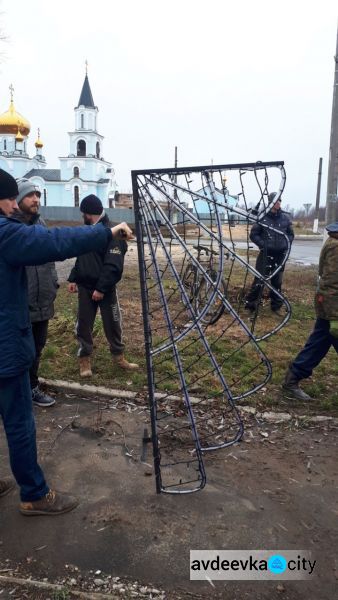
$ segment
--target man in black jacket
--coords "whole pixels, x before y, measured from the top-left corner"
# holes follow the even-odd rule
[[[291,246],[294,236],[291,220],[287,214],[281,210],[281,199],[278,199],[272,206],[271,210],[266,214],[262,221],[253,225],[250,234],[250,240],[259,247],[260,251],[257,258],[256,265],[256,270],[266,277],[270,276],[282,264],[289,246],[288,239]],[[263,290],[262,282],[259,278],[255,278],[250,290],[245,299],[245,306],[249,311],[254,312],[261,298]],[[281,290],[284,268],[284,264],[270,280],[272,286],[280,293]],[[281,299],[272,289],[270,292],[271,310],[277,314],[283,303]],[[275,192],[269,195],[269,202],[272,203],[277,194]],[[271,227],[278,231],[274,231],[265,226]]]
[[[124,345],[122,338],[121,318],[116,286],[122,277],[124,262],[124,256],[127,250],[127,243],[123,240],[112,239],[104,252],[92,252],[78,257],[68,279],[69,283],[68,290],[72,293],[78,292],[78,306],[77,337],[79,344],[78,354],[80,366],[80,374],[83,378],[92,376],[91,363],[90,357],[93,350],[93,340],[92,335],[94,323],[98,307],[100,307],[103,327],[113,359],[113,363],[122,369],[131,370],[137,370],[139,365],[127,361],[124,355]],[[109,220],[98,197],[92,194],[83,199],[80,205],[80,209],[83,214],[84,224],[93,225],[100,223],[110,228]]]
[[[30,369],[30,382],[32,393],[32,400],[35,405],[43,407],[48,407],[55,404],[55,399],[42,391],[39,387],[38,372],[41,355],[47,340],[48,326],[49,320],[54,316],[54,302],[58,287],[57,272],[56,274],[55,263],[50,262],[43,265],[31,266],[26,267],[26,271],[28,286],[29,308],[36,353],[35,359]],[[17,202],[22,215],[16,216],[23,222],[28,225],[39,225],[46,226],[45,222],[39,214],[40,200],[41,193],[35,185],[29,180],[25,178],[17,179],[19,195],[18,193]]]

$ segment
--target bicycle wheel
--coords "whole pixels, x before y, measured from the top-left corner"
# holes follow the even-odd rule
[[[186,268],[182,276],[182,282],[189,298],[190,302],[193,300],[194,296],[194,289],[196,286],[196,270],[195,266],[189,263]],[[184,296],[182,296],[182,299],[185,304]]]
[[[205,313],[202,319],[203,323],[211,325],[217,322],[224,312],[225,308],[223,301],[218,294],[214,295],[215,289],[213,285],[203,276],[200,283],[196,296],[196,301],[195,301],[197,313],[201,313],[206,306],[210,301],[213,295],[214,296],[207,311]],[[223,278],[219,283],[219,290],[225,297],[227,291],[226,284]],[[206,272],[213,282],[217,281],[218,273],[212,269]]]

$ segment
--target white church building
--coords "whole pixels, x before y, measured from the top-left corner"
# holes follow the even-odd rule
[[[117,188],[111,163],[106,161],[102,156],[102,144],[104,137],[97,132],[97,121],[98,109],[94,103],[87,73],[86,73],[78,104],[74,110],[75,114],[75,130],[69,133],[69,155],[60,157],[60,169],[51,169],[47,168],[46,160],[42,153],[43,146],[39,132],[35,145],[36,154],[31,157],[28,153],[28,137],[31,128],[28,120],[15,110],[13,99],[13,87],[10,85],[11,97],[9,109],[4,113],[0,115],[0,167],[8,172],[16,178],[25,177],[31,180],[41,190],[41,206],[77,207],[83,197],[89,194],[94,194],[98,196],[105,207],[114,207],[114,199]]]

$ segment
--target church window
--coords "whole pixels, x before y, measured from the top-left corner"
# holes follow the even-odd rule
[[[98,141],[96,144],[96,157],[99,158],[100,156],[100,146]]]
[[[84,126],[84,116],[85,115],[81,114],[81,126],[80,126],[83,130]]]
[[[74,206],[77,207],[79,206],[79,186],[74,186]]]
[[[8,141],[4,140],[4,150],[7,150],[7,142]]]
[[[86,142],[83,140],[79,140],[77,144],[77,156],[86,156]]]
[[[47,206],[47,191],[45,187],[43,190],[43,205],[46,206]]]
[[[79,178],[79,167],[75,166],[73,170],[73,174],[74,178]]]

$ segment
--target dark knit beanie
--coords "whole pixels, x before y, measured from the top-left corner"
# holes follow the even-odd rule
[[[18,188],[16,180],[7,172],[1,169],[0,170],[0,200],[16,198],[18,194]]]
[[[103,211],[103,206],[101,201],[98,197],[93,194],[90,194],[83,199],[80,204],[80,211],[83,213],[90,215],[100,215]]]
[[[268,195],[268,199],[269,203],[273,203],[273,201],[278,194],[277,192],[273,192]],[[281,202],[282,201],[281,196],[278,200]]]

